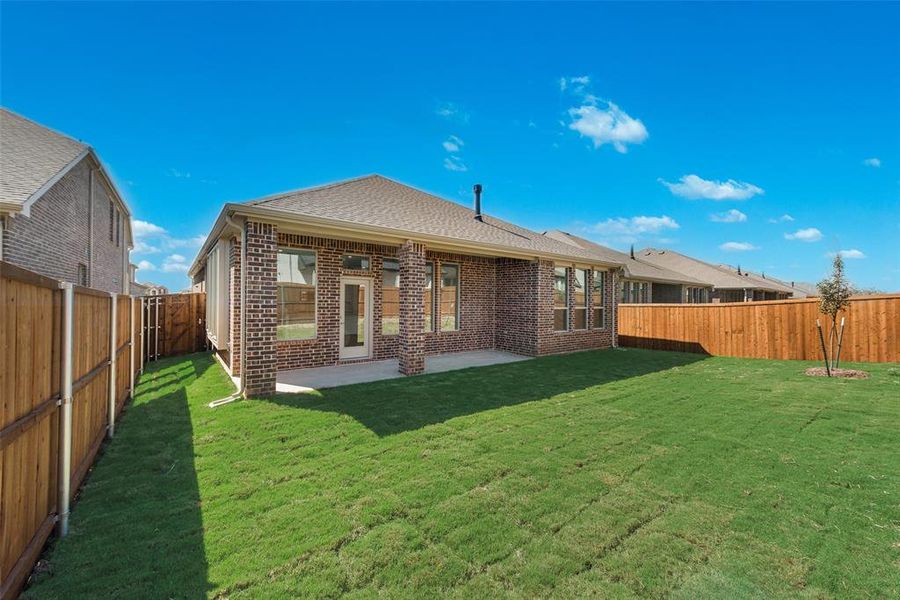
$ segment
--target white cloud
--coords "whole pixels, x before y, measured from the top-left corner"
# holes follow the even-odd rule
[[[737,242],[731,241],[721,244],[719,247],[722,251],[735,252],[756,250],[759,248],[748,242]]]
[[[670,217],[664,215],[659,217],[651,216],[637,216],[629,218],[611,218],[588,227],[589,231],[605,236],[632,237],[644,234],[655,234],[665,230],[674,230],[680,227],[678,223]]]
[[[690,199],[708,199],[717,201],[732,200],[745,200],[757,195],[764,194],[764,190],[757,186],[746,182],[741,182],[731,179],[724,181],[706,180],[694,174],[682,176],[678,183],[668,182],[660,178],[659,181],[664,185],[675,195]]]
[[[156,271],[156,266],[152,263],[146,260],[142,260],[136,264],[137,269],[143,271]]]
[[[585,99],[589,102],[579,107],[570,108],[568,112],[572,120],[568,127],[582,135],[591,139],[596,149],[609,142],[620,153],[627,153],[627,144],[639,144],[645,141],[649,134],[643,123],[638,119],[633,118],[612,102],[606,102],[606,108],[600,107],[593,103],[596,99],[592,97]]]
[[[152,245],[140,239],[136,239],[133,250],[134,253],[151,254],[160,252],[160,248]]]
[[[767,221],[774,224],[784,222],[792,222],[796,220],[789,214],[784,214],[777,218],[771,218]]]
[[[868,158],[863,161],[863,164],[870,167],[877,168],[881,167],[881,160],[876,157],[871,157],[873,158]]]
[[[458,156],[451,156],[444,159],[444,167],[448,170],[458,172],[464,172],[468,170],[468,168],[462,161]]]
[[[132,224],[135,240],[133,251],[136,254],[151,254],[183,248],[199,248],[205,240],[205,235],[197,235],[190,238],[178,238],[171,236],[165,228],[151,222],[135,219]]]
[[[189,266],[186,261],[185,257],[179,254],[170,254],[163,262],[161,269],[164,272],[187,272]]]
[[[567,78],[565,77],[560,78],[559,83],[560,91],[564,92],[568,89],[572,88],[574,93],[579,93],[583,92],[585,87],[590,84],[590,77],[586,75],[584,76],[580,76]]]
[[[459,106],[452,102],[440,102],[436,111],[437,115],[449,120],[456,120],[467,124],[469,120],[469,114],[460,108]]]
[[[727,223],[747,222],[747,215],[736,209],[732,209],[722,213],[718,213],[710,215],[710,220],[714,222]]]
[[[166,233],[165,229],[155,224],[145,221],[136,219],[132,223],[132,228],[134,236],[138,238],[149,236],[153,236],[162,235]]]
[[[826,255],[833,258],[836,254],[840,254],[843,258],[848,259],[863,259],[867,256],[861,251],[857,249],[849,249],[847,250],[841,250],[836,253],[834,252],[830,252]]]
[[[463,145],[464,147],[464,142],[459,137],[454,135],[450,135],[448,139],[442,143],[443,148],[448,152],[458,152]]]
[[[812,227],[814,228],[809,228],[801,229],[793,233],[788,233],[784,234],[785,239],[807,242],[815,242],[821,240],[823,235],[819,229]]]
[[[182,171],[178,169],[174,168],[170,168],[167,172],[168,176],[181,179],[191,179],[191,173],[186,171]]]

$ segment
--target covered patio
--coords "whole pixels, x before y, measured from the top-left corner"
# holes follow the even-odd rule
[[[289,393],[299,393],[345,385],[369,382],[402,377],[398,359],[391,359],[313,368],[286,370],[277,372],[276,392]],[[426,357],[424,373],[436,373],[460,369],[529,360],[529,357],[498,350],[483,350],[441,354]]]

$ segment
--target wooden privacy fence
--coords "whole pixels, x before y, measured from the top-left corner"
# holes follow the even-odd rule
[[[820,319],[824,327],[830,318],[819,313],[817,298],[793,300],[710,304],[624,304],[619,306],[618,319],[619,340],[621,345],[642,348],[707,353],[711,355],[753,358],[810,360],[820,360],[822,356],[815,320]],[[900,356],[900,294],[852,297],[849,308],[838,316],[846,318],[841,360],[851,362],[899,362]]]
[[[205,325],[206,293],[181,293],[144,297],[143,334],[143,345],[144,355],[149,360],[155,360],[159,358],[200,351],[207,349]]]
[[[73,490],[77,490],[88,471],[105,436],[113,436],[116,421],[133,389],[135,376],[143,367],[138,343],[141,300],[61,283],[0,261],[0,446],[0,599],[17,596],[55,524],[64,536]]]

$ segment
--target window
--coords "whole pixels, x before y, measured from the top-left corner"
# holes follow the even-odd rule
[[[279,249],[277,259],[277,340],[295,340],[310,339],[316,337],[316,252],[309,250]]]
[[[440,326],[440,331],[453,331],[459,329],[459,265],[453,264],[441,264],[440,316],[441,321]]]
[[[390,259],[384,258],[383,263],[382,306],[382,335],[395,335],[399,333],[399,290],[400,276],[399,261],[396,259]]]
[[[650,303],[650,284],[647,282],[640,282],[640,303]]]
[[[115,211],[116,216],[115,231],[115,241],[117,248],[120,244],[121,238],[121,212],[118,210]]]
[[[574,298],[573,329],[587,329],[587,303],[588,299],[587,290],[587,271],[583,269],[574,269],[574,288],[573,292]]]
[[[370,260],[368,256],[354,255],[352,254],[342,255],[342,265],[343,269],[368,271],[370,268]]]
[[[88,272],[87,267],[84,263],[79,263],[77,267],[77,284],[84,287],[88,287]]]
[[[554,330],[559,331],[566,331],[568,327],[568,269],[561,267],[554,267]]]
[[[108,225],[109,241],[114,241],[114,213],[115,209],[114,204],[111,199],[109,202],[109,223]]]
[[[434,272],[434,262],[425,262],[425,282],[423,294],[424,322],[424,331],[429,332],[434,331],[434,324],[433,320],[434,306],[433,286]]]
[[[591,302],[593,314],[593,327],[598,329],[606,327],[605,316],[605,290],[607,271],[594,271],[593,275],[591,297]]]

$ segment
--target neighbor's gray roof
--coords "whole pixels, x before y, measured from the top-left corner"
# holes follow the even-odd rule
[[[764,289],[776,291],[784,291],[782,287],[766,280],[739,276],[734,272],[727,268],[715,265],[665,249],[661,250],[650,248],[646,248],[636,253],[641,260],[680,272],[701,280],[710,282],[717,289]]]
[[[783,292],[792,293],[795,298],[806,297],[808,294],[800,288],[793,288],[788,284],[776,278],[768,276],[764,277],[761,275],[750,271],[746,271],[742,269],[740,277],[742,277],[746,280],[753,282],[754,286],[758,288],[772,289],[779,292]],[[733,274],[737,275],[737,269],[729,265],[721,264],[719,267],[728,271]]]
[[[0,203],[15,206],[24,206],[44,185],[66,169],[73,161],[86,153],[90,149],[87,145],[54,131],[16,114],[4,108],[0,108]]]
[[[245,202],[246,205],[285,212],[285,216],[309,217],[333,221],[335,225],[355,225],[401,231],[412,234],[443,237],[462,242],[504,247],[520,252],[526,252],[541,256],[550,255],[591,262],[618,265],[622,262],[619,258],[605,260],[590,252],[485,214],[482,221],[475,220],[473,209],[378,175],[371,175],[322,186],[294,191]],[[483,205],[490,206],[491,198],[487,196]]]
[[[686,284],[693,286],[711,286],[711,284],[664,267],[655,265],[641,260],[637,257],[633,259],[628,255],[566,232],[558,230],[550,230],[543,233],[548,237],[568,243],[594,253],[604,260],[620,262],[624,264],[628,279],[640,279],[658,282]]]

